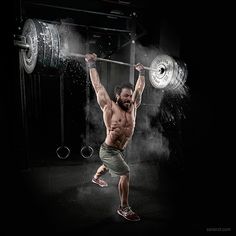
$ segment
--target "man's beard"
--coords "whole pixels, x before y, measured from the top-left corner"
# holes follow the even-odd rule
[[[118,101],[117,102],[121,109],[125,110],[123,111],[128,111],[130,107],[129,105],[128,107],[123,104],[126,103],[126,102],[123,102],[120,98],[116,100]],[[130,104],[130,102],[127,102],[128,103]]]

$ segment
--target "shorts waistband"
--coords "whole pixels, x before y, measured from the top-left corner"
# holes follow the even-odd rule
[[[110,149],[117,150],[123,153],[124,151],[124,149],[120,149],[109,145],[107,145],[104,141],[101,146],[105,148]]]

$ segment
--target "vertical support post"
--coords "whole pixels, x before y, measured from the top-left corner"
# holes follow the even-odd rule
[[[61,130],[61,146],[57,148],[56,152],[57,156],[61,159],[66,159],[70,154],[70,149],[66,146],[64,144],[65,137],[64,130],[64,98],[65,94],[64,87],[65,87],[64,82],[64,71],[61,70],[60,73],[59,77],[60,79],[60,112]],[[66,65],[67,67],[67,64]]]
[[[25,77],[22,58],[21,53],[22,48],[20,51],[19,49],[19,63],[20,81],[20,89],[21,107],[22,123],[24,134],[24,144],[26,155],[25,160],[24,158],[23,169],[27,170],[28,168],[29,170],[29,155],[30,157],[29,150],[29,131],[27,115],[27,105],[26,94]]]
[[[61,126],[61,146],[64,146],[64,73],[61,73],[60,76],[60,114],[61,120],[60,118]]]
[[[130,64],[133,65],[135,64],[135,53],[136,29],[136,14],[134,11],[132,14],[131,22],[130,28],[131,26],[130,41],[131,41],[130,48]],[[135,75],[134,67],[131,66],[130,69],[129,77],[129,81],[133,86],[134,84],[134,73]],[[130,142],[126,151],[126,159],[128,162],[128,158],[132,152],[132,142]]]
[[[131,41],[130,48],[130,64],[134,65],[135,63],[135,48],[136,32],[136,13],[134,12],[132,13],[131,26],[131,30],[130,37]],[[134,69],[131,65],[130,69],[129,78],[129,82],[134,85]]]
[[[86,145],[88,145],[90,139],[89,136],[89,121],[90,105],[90,85],[89,87],[90,78],[89,71],[87,72],[86,81],[86,133],[85,131],[86,138],[85,136],[86,141]],[[85,49],[86,47],[86,52],[89,52],[90,48],[89,43],[89,33],[87,28],[86,42]]]
[[[86,86],[86,100],[85,119],[86,125],[85,123],[86,128],[85,133],[85,142],[86,142],[84,146],[82,147],[80,152],[81,154],[84,158],[88,158],[92,157],[94,151],[92,147],[88,144],[90,140],[89,131],[90,126],[89,122],[90,104],[90,78],[89,69],[87,68]],[[85,45],[86,52],[89,52],[90,46],[89,42],[90,40],[89,36],[89,32],[87,28],[86,43],[86,47]]]

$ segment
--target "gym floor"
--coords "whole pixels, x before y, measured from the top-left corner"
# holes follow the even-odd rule
[[[18,228],[19,232],[30,233],[77,233],[82,231],[88,233],[100,234],[104,235],[112,233],[154,233],[184,230],[186,222],[182,221],[183,213],[181,209],[182,189],[181,170],[174,167],[160,166],[159,162],[151,161],[130,164],[131,171],[130,192],[130,207],[141,216],[141,221],[137,222],[130,222],[119,216],[116,212],[119,203],[117,186],[118,178],[112,177],[107,172],[104,178],[110,185],[104,189],[91,182],[92,177],[101,162],[95,161],[81,163],[69,163],[62,165],[55,163],[46,164],[34,167],[26,171],[21,172],[20,177],[16,181],[13,199],[11,204],[14,208],[14,212],[8,211],[10,221]],[[9,232],[15,228],[9,227]]]

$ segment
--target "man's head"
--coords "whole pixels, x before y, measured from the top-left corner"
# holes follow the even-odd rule
[[[116,101],[118,104],[124,111],[128,111],[130,109],[132,102],[133,87],[133,85],[129,83],[125,84],[122,85],[115,88],[115,90]]]

